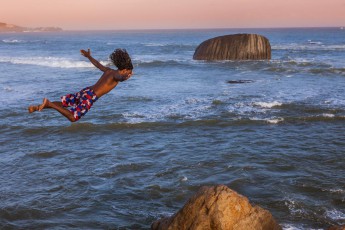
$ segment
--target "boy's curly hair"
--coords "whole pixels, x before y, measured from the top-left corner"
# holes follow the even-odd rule
[[[109,56],[115,66],[120,70],[127,69],[132,70],[133,68],[133,67],[130,56],[129,55],[125,49],[117,49]]]

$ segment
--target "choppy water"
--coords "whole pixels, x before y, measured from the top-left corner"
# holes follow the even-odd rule
[[[334,224],[345,224],[345,122],[344,96],[345,80],[345,30],[334,29],[291,29],[171,31],[89,32],[0,34],[0,85],[3,95],[0,99],[0,228],[24,229],[37,228],[67,229],[75,228],[108,229],[148,229],[154,220],[177,211],[203,185],[224,184],[246,196],[253,202],[271,211],[285,229],[323,229]],[[62,95],[76,91],[95,82],[101,74],[79,54],[79,50],[91,48],[93,56],[105,64],[109,64],[108,55],[117,47],[126,48],[132,56],[136,75],[96,102],[89,113],[78,122],[71,124],[55,111],[27,114],[27,105],[40,103],[44,96],[56,101]],[[197,45],[209,38],[232,33],[258,33],[268,37],[272,46],[272,61],[213,62],[193,61],[192,56]],[[251,80],[244,84],[228,84],[236,80]]]

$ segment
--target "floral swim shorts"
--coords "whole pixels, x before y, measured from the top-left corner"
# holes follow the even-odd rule
[[[85,88],[81,90],[81,91],[74,94],[68,94],[64,96],[61,97],[61,101],[63,106],[66,107],[74,107],[69,109],[69,111],[74,114],[73,115],[77,122],[77,120],[78,120],[87,113],[93,104],[98,98],[94,91],[88,87]]]

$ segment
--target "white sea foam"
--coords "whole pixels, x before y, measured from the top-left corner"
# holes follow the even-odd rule
[[[321,42],[315,42],[311,41],[305,44],[299,44],[295,43],[278,45],[273,45],[272,48],[274,50],[343,50],[345,49],[345,45],[340,44],[332,45],[325,45]]]
[[[275,119],[267,119],[266,121],[271,124],[277,124],[284,121],[284,119],[282,118],[279,118]]]
[[[254,117],[250,118],[250,120],[257,121],[264,121],[270,124],[277,124],[284,121],[284,118],[263,118]]]
[[[132,124],[136,124],[144,122],[148,122],[164,120],[165,115],[163,114],[165,113],[149,112],[145,111],[139,112],[140,111],[136,111],[132,112],[126,112],[122,113],[122,115],[127,121],[125,122]]]
[[[277,101],[272,101],[274,102],[254,102],[253,105],[256,106],[264,108],[268,108],[277,107],[282,105],[282,103]]]
[[[33,65],[44,66],[48,67],[61,68],[89,68],[93,66],[90,62],[73,60],[73,59],[54,57],[12,57],[0,56],[0,63],[7,63],[18,64]]]
[[[303,230],[307,229],[310,230],[321,230],[323,229],[315,228],[317,229],[308,227],[307,228],[304,226],[298,226],[291,224],[281,224],[283,230]]]
[[[345,190],[341,189],[330,189],[329,191],[333,193],[344,194],[345,192]]]
[[[212,110],[212,98],[200,98],[188,97],[177,101],[173,103],[168,103],[161,106],[156,107],[148,111],[140,109],[136,111],[122,113],[123,118],[125,118],[128,123],[136,123],[158,121],[163,121],[167,119],[171,119],[176,120],[176,119],[187,120],[197,120],[201,119],[205,116],[212,114],[215,110]]]
[[[321,45],[324,43],[317,41],[308,40],[308,43],[312,45]]]
[[[26,41],[15,39],[5,39],[3,40],[2,41],[2,42],[7,43],[23,43]]]
[[[189,179],[185,176],[183,176],[180,180],[183,182],[187,181]]]
[[[336,99],[325,100],[324,102],[325,104],[329,104],[335,106],[344,106],[345,104],[345,99],[336,98]]]
[[[336,50],[340,50],[345,49],[345,45],[330,45],[326,47],[330,48],[328,49]]]
[[[3,87],[3,90],[7,91],[8,92],[14,91],[13,90],[13,88],[9,87]]]
[[[26,40],[16,39],[12,38],[14,39],[4,39],[0,41],[6,44],[20,44],[25,43],[23,44],[28,43],[46,43],[46,41],[44,40]]]
[[[333,114],[323,113],[325,114],[322,114],[323,117],[329,118],[333,118],[336,116]]]
[[[282,229],[285,230],[301,230],[304,228],[296,226],[289,224],[282,224]]]
[[[345,213],[342,212],[338,210],[332,209],[334,210],[329,210],[325,212],[327,213],[325,213],[327,217],[333,220],[337,221],[341,220],[345,220]]]
[[[155,43],[145,43],[144,46],[151,47],[161,47],[166,46],[169,44]]]

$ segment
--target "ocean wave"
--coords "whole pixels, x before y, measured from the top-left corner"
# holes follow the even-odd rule
[[[316,41],[308,40],[308,43],[314,45],[312,44],[318,45],[322,45],[323,43],[319,41]]]
[[[302,50],[321,51],[340,51],[345,50],[345,45],[343,44],[338,44],[326,45],[321,42],[315,41],[308,41],[308,42],[300,44],[298,43],[284,44],[272,45],[272,50],[297,50],[295,51]]]
[[[25,41],[24,40],[14,39],[3,39],[2,42],[5,43],[15,44],[16,43],[25,43]]]
[[[268,123],[269,124],[277,124],[283,122],[284,122],[284,118],[278,118],[274,117],[270,118],[264,118],[252,117],[254,118],[250,118],[250,120],[257,121],[263,121]]]
[[[284,200],[285,205],[288,209],[291,214],[294,215],[303,216],[307,216],[307,210],[305,210],[305,204],[303,202],[296,200],[292,198],[285,198],[285,202]]]
[[[169,44],[167,43],[143,43],[144,46],[151,47],[161,47],[166,46]]]
[[[338,188],[336,189],[329,189],[328,191],[332,193],[339,194],[345,194],[345,190],[343,189]]]
[[[242,61],[225,60],[221,61],[214,61],[210,62],[206,61],[198,61],[190,59],[181,60],[175,59],[175,61],[179,61],[175,64],[183,64],[203,66],[204,65],[211,66],[216,65],[225,68],[240,70],[248,73],[261,71],[276,74],[283,74],[287,77],[291,77],[296,74],[302,74],[328,76],[330,75],[345,76],[345,68],[342,63],[336,63],[329,60],[325,60],[310,58],[285,57],[278,59],[273,59],[269,61],[254,61],[250,60]],[[165,64],[164,60],[156,60],[161,62],[155,64]]]
[[[179,48],[193,47],[194,49],[194,45],[185,44],[181,43],[163,43],[155,42],[157,43],[151,42],[153,43],[141,43],[145,46],[150,47],[181,47]]]
[[[177,51],[181,51],[184,52],[188,50],[193,51],[194,53],[195,45],[187,44],[165,43],[145,43],[143,44],[145,47],[149,47],[153,49],[157,49],[162,51],[164,52],[171,53],[171,52],[173,53]]]
[[[285,223],[281,224],[283,230],[304,230],[304,227],[302,226],[298,226],[291,224],[283,224]],[[308,230],[313,230],[311,229],[310,229]]]
[[[49,67],[58,68],[89,68],[93,67],[91,63],[90,62],[82,61],[77,61],[72,59],[55,57],[9,57],[3,56],[1,57],[0,58],[0,63],[22,64],[23,65],[33,65]]]
[[[7,131],[8,135],[18,136],[18,134],[23,137],[27,136],[38,135],[60,135],[64,133],[87,133],[91,134],[98,133],[102,133],[118,131],[135,130],[140,130],[144,131],[149,130],[170,130],[178,128],[185,128],[203,126],[218,126],[222,127],[229,126],[233,126],[253,124],[260,124],[267,123],[263,121],[244,119],[237,120],[227,121],[216,119],[202,119],[198,120],[193,120],[177,122],[171,121],[153,121],[151,122],[147,121],[145,122],[141,120],[136,123],[132,122],[131,123],[123,121],[112,122],[104,123],[99,123],[85,122],[73,123],[69,125],[53,126],[14,125],[5,125],[1,126],[2,129]],[[48,153],[40,153],[34,154],[29,156],[41,158],[39,157],[48,157],[51,155]]]
[[[4,43],[10,45],[22,44],[31,43],[47,43],[47,41],[45,40],[24,40],[12,38],[13,39],[4,39],[0,41],[0,43]]]
[[[324,113],[320,116],[327,118],[333,118],[336,116],[334,114]]]
[[[345,106],[345,99],[336,98],[338,99],[333,99],[324,101],[325,104],[328,104],[334,106],[343,106],[341,107]]]
[[[158,127],[170,127],[168,126],[172,124],[171,123],[165,122],[158,122],[160,121],[152,122],[147,122],[131,123],[120,121],[117,122],[113,122],[105,124],[99,124],[87,122],[74,123],[69,126],[64,128],[65,131],[77,132],[82,131],[84,132],[85,130],[90,131],[90,132],[100,130],[98,131],[104,130],[102,131],[117,130],[140,129],[144,129]]]
[[[155,51],[155,52],[140,54],[133,55],[132,60],[134,61],[143,62],[162,61],[166,62],[167,61],[183,61],[192,60],[192,55],[187,55],[185,54],[162,51]]]
[[[345,213],[342,212],[338,210],[332,209],[334,210],[327,210],[325,214],[326,216],[327,217],[333,220],[338,221],[344,221],[345,219]]]
[[[158,67],[170,65],[168,66],[172,67],[170,66],[184,65],[188,64],[188,63],[178,60],[140,60],[138,61],[137,62],[137,66],[144,67]]]
[[[35,219],[39,219],[47,215],[47,211],[45,210],[40,209],[28,206],[24,204],[25,205],[6,206],[1,208],[0,212],[0,216],[8,220],[18,220]],[[9,223],[5,223],[8,225],[8,229],[12,229],[13,227],[14,226],[9,227],[11,222],[7,222]]]
[[[48,136],[60,135],[64,133],[103,133],[118,131],[139,130],[137,131],[154,130],[173,130],[177,128],[202,127],[208,126],[217,127],[245,126],[250,125],[270,125],[302,123],[327,122],[345,121],[345,116],[341,117],[337,116],[333,117],[324,117],[320,116],[306,117],[302,116],[298,117],[260,116],[241,116],[229,114],[221,117],[211,116],[187,119],[185,117],[178,114],[175,115],[171,114],[169,116],[165,115],[160,118],[157,116],[152,115],[144,116],[146,115],[132,113],[123,118],[114,121],[108,120],[103,120],[102,123],[90,121],[81,121],[77,123],[68,124],[64,123],[60,125],[44,126],[40,126],[37,124],[12,125],[8,124],[1,125],[2,130],[7,133],[8,137],[13,136],[31,137],[33,135],[50,135]],[[47,152],[34,154],[33,156],[38,157],[49,157],[51,153]]]
[[[256,106],[263,108],[268,108],[279,107],[283,105],[283,103],[276,101],[272,101],[274,102],[254,102],[253,105]]]
[[[308,116],[304,117],[300,117],[299,120],[310,121],[308,122],[327,121],[341,121],[345,120],[345,116],[337,116],[333,114],[320,114],[322,115]]]
[[[214,112],[211,107],[213,102],[212,98],[206,98],[189,97],[176,101],[171,104],[167,104],[154,108],[149,111],[146,110],[142,111],[136,111],[126,112],[122,114],[126,121],[130,123],[134,123],[152,121],[177,121],[192,120],[203,119],[203,118],[213,114]]]
[[[137,65],[143,67],[156,67],[165,66],[163,67],[170,66],[168,67],[175,66],[182,66],[189,65],[197,63],[196,61],[192,60],[192,58],[182,58],[181,56],[175,55],[137,55],[139,56],[134,56],[134,58],[132,58],[133,62]]]
[[[313,59],[294,58],[290,58],[287,60],[271,60],[270,65],[261,68],[265,71],[277,73],[286,73],[290,75],[295,74],[305,73],[319,75],[328,75],[332,74],[345,76],[345,68],[341,67],[333,66],[332,64],[318,61],[316,61]]]
[[[129,96],[130,97],[125,97],[124,99],[130,102],[148,102],[153,101],[153,98],[147,97],[143,97]]]
[[[54,151],[55,150],[51,151],[37,152],[35,152],[27,155],[34,158],[51,158],[59,154],[58,151]]]
[[[2,88],[4,89],[3,90],[7,92],[13,92],[14,90],[12,87],[6,86]]]

